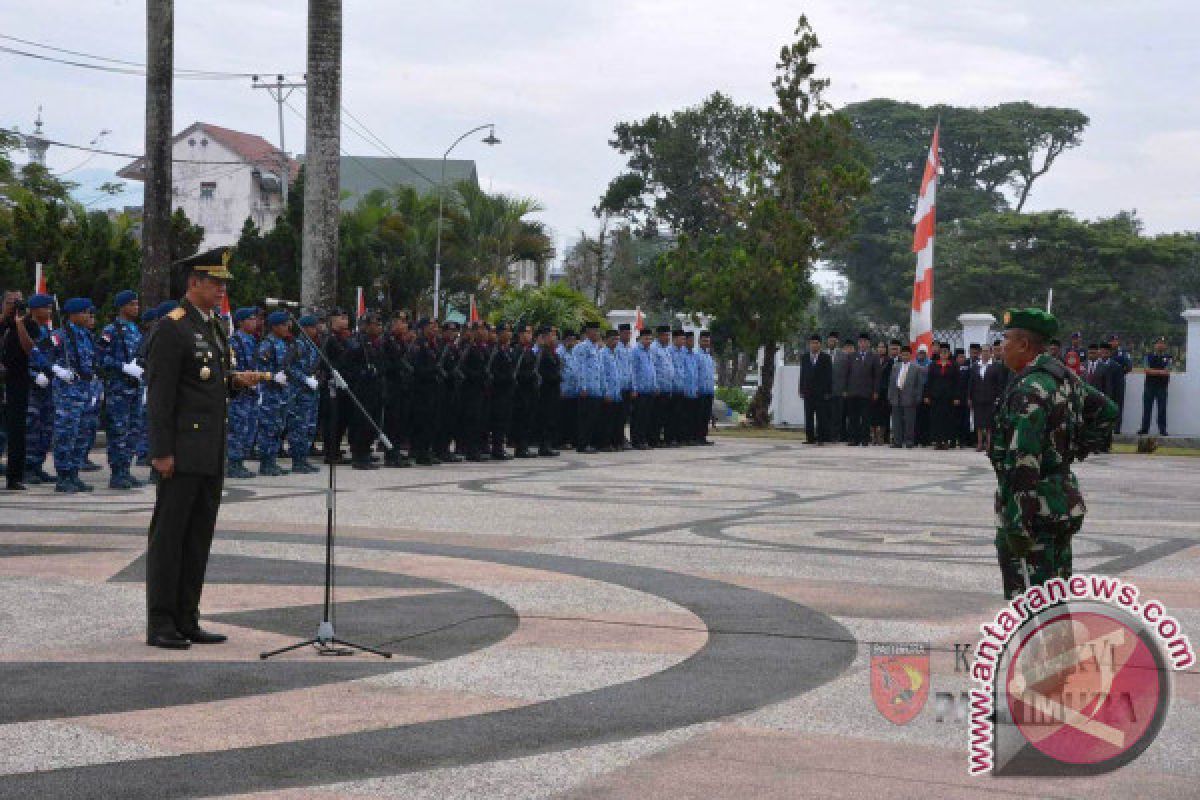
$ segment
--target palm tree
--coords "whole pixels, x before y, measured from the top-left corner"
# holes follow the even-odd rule
[[[308,307],[328,307],[335,303],[339,248],[339,181],[342,21],[342,0],[308,0],[308,25],[306,155],[306,178],[304,188],[304,220],[303,227],[301,300]]]
[[[460,217],[452,225],[452,246],[457,249],[461,267],[460,284],[477,287],[486,278],[506,278],[509,266],[523,260],[532,260],[542,272],[545,264],[554,257],[553,244],[543,222],[525,218],[544,209],[536,200],[503,194],[490,194],[467,181],[456,186],[455,202],[451,204]]]

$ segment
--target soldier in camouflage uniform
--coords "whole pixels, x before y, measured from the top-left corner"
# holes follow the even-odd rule
[[[297,321],[303,333],[293,341],[292,360],[285,370],[288,379],[285,412],[285,427],[293,474],[310,474],[320,471],[307,460],[316,433],[319,383],[316,374],[319,358],[316,342],[318,319],[313,315],[304,315]]]
[[[997,405],[989,457],[997,474],[998,486],[995,498],[997,533],[995,540],[1005,596],[1009,598],[1027,589],[1025,572],[1035,586],[1055,577],[1069,577],[1072,569],[1071,538],[1081,529],[1086,509],[1077,479],[1071,471],[1071,463],[1103,448],[1116,421],[1117,406],[1087,385],[1044,351],[1045,342],[1057,332],[1057,320],[1040,309],[1022,309],[1005,312],[1004,362],[1014,374]]]

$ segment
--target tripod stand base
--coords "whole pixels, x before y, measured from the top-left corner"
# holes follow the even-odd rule
[[[319,654],[340,656],[352,655],[357,651],[377,655],[388,659],[392,658],[392,653],[340,639],[334,636],[332,626],[328,621],[324,621],[319,625],[317,637],[302,641],[275,650],[260,653],[260,659],[263,660],[309,646],[317,646]]]

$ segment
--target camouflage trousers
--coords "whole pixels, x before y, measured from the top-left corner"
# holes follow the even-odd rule
[[[258,426],[259,396],[257,391],[242,391],[235,395],[230,403],[228,412],[229,422],[227,441],[227,458],[231,461],[240,461],[250,456],[254,443]]]
[[[41,468],[52,446],[55,427],[53,394],[49,386],[44,389],[35,386],[31,388],[26,416],[26,472]]]
[[[114,475],[128,474],[136,451],[141,393],[140,387],[130,386],[126,383],[109,382],[106,388],[107,446],[107,455],[110,468]]]
[[[54,382],[54,430],[53,449],[55,470],[61,477],[78,471],[86,454],[89,439],[84,417],[91,400],[91,388],[87,381],[77,380],[69,384],[63,382],[56,378]]]
[[[89,454],[95,443],[100,424],[100,416],[101,406],[104,401],[104,393],[103,384],[98,380],[93,380],[90,387],[90,395],[85,409],[82,424],[82,434],[83,440],[80,444],[80,451],[78,460],[80,464],[87,460]]]
[[[1073,566],[1072,539],[1082,526],[1082,518],[1077,518],[1037,526],[1033,533],[1033,545],[1025,560],[1033,586],[1041,585],[1052,578],[1067,578],[1071,576]],[[1009,528],[997,528],[995,543],[1005,597],[1009,599],[1027,589],[1021,563],[1021,558],[1012,548],[1011,539],[1017,532]]]
[[[138,409],[136,417],[136,431],[134,436],[136,457],[140,459],[147,457],[149,451],[147,418],[146,395],[144,390],[139,394],[138,401]]]
[[[261,458],[265,460],[276,458],[281,449],[284,426],[287,394],[283,387],[265,386],[262,392],[262,403],[258,410],[258,450]]]
[[[301,386],[291,390],[286,404],[285,415],[285,424],[289,447],[289,453],[292,458],[307,458],[316,434],[318,407],[318,392]]]

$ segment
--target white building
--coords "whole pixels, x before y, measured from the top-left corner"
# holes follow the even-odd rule
[[[172,189],[174,209],[182,209],[192,222],[203,227],[206,232],[200,249],[236,244],[246,218],[251,218],[260,229],[270,230],[283,210],[282,180],[285,157],[276,147],[261,137],[228,129],[208,123],[196,122],[175,136],[173,143]],[[144,180],[144,159],[139,159],[118,171],[118,176],[132,180]],[[289,183],[298,173],[298,162],[286,158]]]

